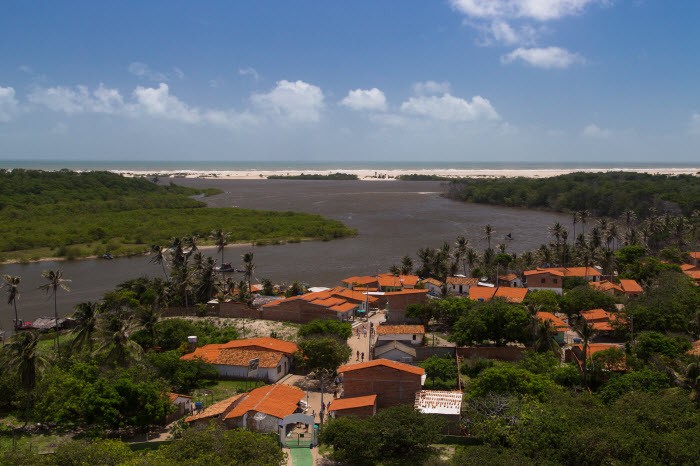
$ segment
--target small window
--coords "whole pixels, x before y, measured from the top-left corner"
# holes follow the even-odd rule
[[[415,339],[417,338],[415,334],[413,336],[413,340],[417,340]]]
[[[556,284],[558,283],[558,279],[553,279],[553,283]]]
[[[546,280],[544,279],[546,278],[542,278],[541,281],[542,284],[544,284]]]
[[[277,371],[278,375],[280,372],[281,374],[282,368],[281,364],[280,366],[277,366]]]

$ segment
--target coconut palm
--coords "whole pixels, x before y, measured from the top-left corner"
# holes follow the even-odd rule
[[[576,238],[576,224],[578,223],[580,215],[579,212],[575,211],[572,214],[573,234],[573,238]]]
[[[27,331],[15,335],[12,340],[4,349],[4,353],[8,366],[18,373],[23,387],[26,393],[25,412],[25,427],[28,423],[29,419],[29,410],[32,392],[36,386],[37,376],[41,374],[48,365],[46,358],[38,351],[37,347],[39,340],[38,333]]]
[[[149,306],[141,309],[136,315],[136,321],[137,327],[142,329],[146,331],[151,338],[151,341],[155,342],[156,336],[156,329],[157,325],[160,320],[160,315],[154,307]]]
[[[57,293],[60,288],[66,291],[71,291],[63,282],[70,282],[71,280],[63,278],[63,271],[56,269],[58,270],[46,270],[42,272],[42,276],[49,282],[40,286],[39,289],[42,289],[49,293],[53,294],[54,300],[55,333],[57,353],[60,357],[60,348],[58,324],[57,303]]]
[[[582,361],[583,383],[587,387],[587,361],[589,357],[588,352],[589,341],[595,336],[597,332],[591,324],[586,323],[584,319],[580,318],[577,324],[573,329],[578,333],[582,340]]]
[[[590,212],[587,210],[583,210],[579,212],[579,218],[582,224],[583,228],[583,232],[585,235],[586,226],[586,222],[590,217]]]
[[[621,218],[625,225],[628,230],[635,224],[637,218],[636,213],[632,210],[627,209],[629,210],[624,211],[622,214]]]
[[[617,225],[613,222],[611,222],[608,227],[606,231],[606,242],[609,249],[610,243],[612,243],[612,247],[615,251],[615,241],[619,239],[619,231]]]
[[[549,231],[552,236],[554,236],[556,244],[557,257],[558,259],[561,257],[560,250],[561,240],[563,233],[565,229],[561,223],[557,222],[549,227]]]
[[[171,243],[170,252],[173,258],[172,261],[174,267],[176,268],[183,267],[186,262],[186,256],[184,252],[184,248],[185,246],[183,238],[177,237],[171,238]]]
[[[253,261],[254,257],[254,253],[251,251],[242,255],[244,270],[244,275],[248,284],[248,291],[252,293],[252,288],[251,281],[254,270],[256,266]]]
[[[507,248],[507,244],[505,243],[499,243],[497,246],[499,253],[505,253]]]
[[[228,243],[228,239],[232,232],[225,232],[221,229],[211,231],[210,239],[213,239],[217,248],[217,252],[221,254],[221,264],[225,263],[224,262],[224,248]]]
[[[212,298],[216,289],[216,277],[215,262],[211,257],[207,257],[203,262],[201,267],[198,272],[199,282],[197,289],[198,300],[206,302]]]
[[[198,244],[200,238],[199,235],[194,234],[196,235],[187,236],[185,239],[185,243],[190,249],[188,253],[190,255],[198,251],[198,249],[197,242]]]
[[[577,249],[587,249],[587,242],[584,234],[580,233],[576,238],[575,243]]]
[[[132,317],[126,317],[113,314],[105,318],[100,320],[99,333],[99,338],[100,346],[96,349],[95,353],[104,354],[107,362],[125,367],[133,360],[140,360],[143,354],[143,350],[139,344],[129,338],[131,333],[138,328],[136,323]]]
[[[561,356],[561,348],[559,344],[555,339],[557,331],[552,322],[553,321],[546,319],[548,320],[539,320],[535,329],[534,348],[536,352],[546,352],[551,351],[560,358]]]
[[[168,275],[166,270],[165,265],[167,261],[165,254],[165,249],[158,245],[151,245],[151,252],[154,256],[150,259],[150,263],[159,264],[162,266],[163,271],[166,281],[168,280]]]
[[[458,235],[456,243],[456,249],[463,266],[464,274],[466,276],[466,265],[464,259],[466,255],[467,249],[471,246],[469,241],[464,235]]]
[[[400,271],[401,274],[405,275],[409,275],[412,273],[413,269],[413,261],[410,255],[405,255],[402,259]]]
[[[99,304],[95,302],[83,302],[76,305],[73,317],[76,321],[76,327],[70,332],[75,336],[71,344],[72,348],[79,349],[87,348],[92,351],[95,336],[100,312]]]
[[[3,279],[7,288],[7,301],[8,305],[13,305],[15,317],[14,322],[14,327],[16,331],[19,325],[17,306],[17,301],[20,297],[20,294],[18,286],[21,281],[21,277],[7,274],[3,276]]]
[[[183,296],[183,301],[186,308],[190,307],[189,306],[189,296],[194,288],[195,281],[194,278],[194,270],[189,268],[185,266],[180,268],[176,270],[175,277],[175,287],[177,291]]]
[[[598,249],[602,243],[602,237],[600,227],[596,226],[591,229],[589,236],[589,246],[594,249]]]
[[[486,236],[485,236],[488,242],[488,248],[491,249],[491,238],[493,234],[495,231],[491,225],[487,224],[483,229],[484,232]]]

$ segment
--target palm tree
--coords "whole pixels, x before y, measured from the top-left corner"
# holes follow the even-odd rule
[[[15,276],[7,274],[3,276],[3,278],[7,287],[7,291],[8,305],[13,305],[15,316],[14,323],[14,327],[16,331],[19,325],[17,307],[17,301],[20,297],[20,294],[18,286],[21,280],[21,276]]]
[[[139,344],[130,339],[130,335],[137,327],[132,317],[122,318],[114,314],[100,321],[99,335],[100,345],[94,353],[106,354],[106,361],[125,367],[132,360],[139,360],[143,354],[143,350]]]
[[[583,210],[579,212],[579,217],[583,227],[583,232],[585,235],[586,225],[586,219],[587,221],[589,217],[590,219],[590,212],[587,210]]]
[[[177,237],[173,237],[171,240],[171,244],[170,251],[173,258],[172,262],[174,267],[177,268],[184,266],[186,262],[186,257],[184,253],[184,242],[183,238]]]
[[[467,249],[471,246],[469,241],[464,235],[458,235],[456,243],[456,249],[459,256],[462,262],[464,271],[464,275],[466,275],[466,265],[464,261],[465,255],[466,257]]]
[[[200,238],[199,235],[194,234],[196,235],[192,235],[185,238],[185,243],[190,249],[188,253],[190,255],[198,251],[198,249],[197,242],[198,244]]]
[[[166,281],[168,280],[168,275],[165,268],[165,264],[167,261],[164,248],[158,245],[151,245],[151,252],[154,256],[150,259],[150,263],[159,264],[162,266],[163,271]]]
[[[491,249],[491,238],[493,234],[495,231],[491,225],[487,224],[483,229],[484,232],[486,236],[486,238],[488,242],[488,248]]]
[[[591,324],[586,323],[584,319],[579,318],[578,322],[574,329],[579,335],[583,341],[582,350],[582,362],[583,382],[584,386],[587,386],[587,372],[588,348],[589,342],[597,332]]]
[[[176,272],[176,276],[175,278],[177,291],[182,294],[185,308],[189,308],[189,293],[193,290],[194,286],[194,271],[186,266],[179,268]]]
[[[609,248],[610,243],[612,243],[613,252],[615,249],[615,241],[619,239],[619,233],[617,225],[613,221],[608,227],[606,233],[606,242]]]
[[[137,313],[136,320],[138,328],[141,328],[145,330],[151,338],[151,342],[155,342],[156,336],[156,327],[160,319],[160,315],[154,307],[149,306],[142,309]]]
[[[210,238],[214,240],[215,244],[217,247],[217,252],[221,254],[221,264],[225,263],[224,262],[224,248],[228,243],[228,239],[232,232],[224,232],[222,229],[218,229],[211,232]]]
[[[534,343],[534,348],[536,352],[546,352],[551,351],[560,358],[561,356],[561,347],[555,338],[557,332],[551,320],[548,319],[544,320],[539,320],[536,329]]]
[[[42,272],[42,276],[47,279],[48,283],[40,286],[39,289],[46,290],[47,293],[52,293],[54,297],[54,304],[55,330],[57,354],[60,356],[60,348],[58,324],[57,303],[57,290],[62,289],[69,292],[70,290],[63,282],[70,282],[71,280],[63,278],[63,271],[56,269],[58,270],[46,270]]]
[[[470,275],[475,263],[479,262],[479,255],[474,249],[470,248],[469,248],[466,253],[465,258],[465,262],[469,265]]]
[[[90,351],[92,351],[94,339],[97,327],[98,319],[100,312],[99,304],[95,302],[84,302],[76,305],[73,317],[76,321],[76,327],[70,332],[75,336],[71,344],[74,349],[81,349],[87,346]]]
[[[497,249],[498,249],[500,253],[505,253],[507,248],[507,244],[505,243],[500,243],[497,245]]]
[[[402,259],[401,265],[400,272],[403,275],[409,275],[412,273],[413,269],[413,261],[410,255],[405,255]]]
[[[576,211],[575,210],[572,214],[573,232],[573,238],[576,238],[576,224],[578,223],[580,214]]]
[[[248,283],[248,289],[249,293],[252,292],[252,288],[251,281],[254,270],[256,266],[253,261],[254,257],[254,253],[251,251],[242,255],[243,262],[244,268],[244,274]]]
[[[45,357],[41,355],[37,348],[39,337],[37,333],[28,331],[22,332],[14,336],[10,344],[7,345],[4,351],[6,352],[8,365],[16,371],[20,377],[21,383],[26,392],[25,415],[25,427],[28,423],[30,401],[32,392],[36,385],[37,376],[48,366],[48,362]]]
[[[600,228],[596,226],[591,229],[589,237],[589,246],[594,249],[598,249],[601,245],[602,244],[602,240]]]

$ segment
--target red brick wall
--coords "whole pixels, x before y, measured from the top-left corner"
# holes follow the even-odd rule
[[[505,346],[501,347],[456,347],[456,354],[461,357],[469,359],[492,359],[504,361],[520,361],[523,357],[523,351],[532,350],[532,348],[519,347],[515,346]]]
[[[369,406],[347,409],[341,410],[337,410],[335,413],[336,418],[345,417],[357,417],[364,418],[372,416],[376,413],[376,405],[371,405],[373,406]]]
[[[337,313],[325,307],[313,304],[301,299],[297,299],[289,301],[285,301],[275,305],[262,307],[262,318],[270,320],[285,321],[299,323],[307,323],[315,319],[337,319]]]
[[[423,304],[427,302],[427,293],[409,293],[411,294],[389,295],[385,296],[388,303],[387,307],[388,311],[387,316],[387,323],[396,324],[406,323],[405,310],[408,305],[416,303]]]
[[[414,404],[416,393],[421,390],[421,376],[416,374],[398,370],[384,366],[376,366],[367,368],[354,370],[344,373],[344,396],[348,398],[377,394],[377,407],[381,409],[401,404]]]
[[[549,273],[543,273],[539,274],[535,274],[527,276],[527,287],[544,288],[562,288],[563,277],[553,275]],[[544,283],[542,283],[542,279],[544,279]]]

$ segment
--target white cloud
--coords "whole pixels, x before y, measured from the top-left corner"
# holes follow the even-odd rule
[[[606,4],[607,0],[450,0],[450,4],[454,9],[467,16],[478,19],[511,18],[521,18],[542,21],[556,20],[568,16],[580,15],[588,5],[597,3]]]
[[[117,113],[123,110],[124,106],[124,101],[118,90],[105,88],[101,83],[98,88],[92,92],[85,86],[78,86],[74,89],[65,87],[43,88],[38,88],[28,95],[29,102],[43,105],[54,111],[60,111],[69,114],[90,112],[105,113]]]
[[[251,67],[246,67],[248,68],[243,68],[239,69],[239,74],[243,76],[248,75],[252,76],[255,81],[259,81],[260,77],[258,73],[255,69]]]
[[[15,97],[15,90],[11,87],[0,87],[0,122],[7,122],[14,116],[18,109],[18,103]]]
[[[451,92],[451,86],[449,82],[439,82],[428,80],[429,81],[415,83],[412,87],[414,93],[419,96],[424,95],[444,94]]]
[[[566,68],[574,64],[585,64],[585,59],[579,55],[559,47],[550,46],[543,48],[518,48],[508,54],[501,57],[501,62],[505,64],[511,63],[517,60],[521,60],[535,67],[550,69],[553,68]]]
[[[136,101],[136,106],[132,108],[142,111],[149,115],[175,120],[192,123],[199,121],[201,117],[198,110],[189,106],[176,97],[170,94],[168,85],[164,83],[160,83],[158,88],[146,88],[139,86],[134,90],[133,95]]]
[[[358,89],[349,91],[348,94],[339,104],[350,108],[354,110],[361,110],[382,111],[386,109],[386,98],[383,92],[375,87],[369,90]]]
[[[700,114],[696,113],[691,114],[690,125],[690,133],[693,134],[700,134]]]
[[[530,25],[522,25],[518,27],[513,27],[507,22],[500,19],[496,19],[487,24],[477,24],[475,27],[482,33],[483,37],[479,44],[485,46],[492,45],[495,43],[507,45],[514,45],[518,44],[525,45],[531,45],[535,44],[539,31]]]
[[[153,71],[148,65],[140,62],[133,62],[128,66],[128,71],[132,74],[140,78],[156,82],[168,81],[168,77],[165,73],[157,72]]]
[[[174,74],[180,79],[184,79],[185,75],[183,71],[179,68],[178,67],[174,67],[173,70]]]
[[[426,117],[437,120],[445,121],[460,122],[482,120],[495,120],[501,118],[498,114],[489,101],[480,96],[474,96],[470,102],[464,99],[453,96],[449,94],[445,94],[441,97],[435,96],[426,96],[412,97],[401,105],[401,111],[408,114]]]
[[[612,131],[606,129],[602,129],[595,124],[590,124],[584,128],[581,134],[585,137],[595,139],[606,139],[612,135]]]
[[[275,116],[280,116],[299,121],[316,122],[320,120],[320,112],[324,104],[324,95],[320,88],[300,80],[293,82],[282,80],[276,83],[276,87],[267,93],[256,93],[251,96],[251,100],[256,107]]]

